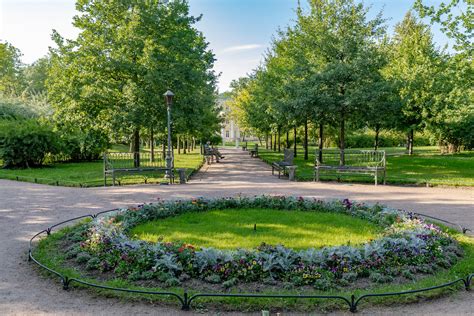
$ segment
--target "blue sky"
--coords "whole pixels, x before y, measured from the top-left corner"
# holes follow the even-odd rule
[[[222,74],[219,81],[219,88],[221,92],[227,90],[231,81],[248,73],[258,65],[276,30],[289,24],[294,20],[297,0],[190,0],[191,11],[193,15],[203,14],[203,19],[197,25],[210,43],[211,49],[215,52],[217,60],[215,70]],[[74,0],[0,0],[0,39],[11,43],[23,52],[23,62],[30,63],[46,54],[49,46],[53,45],[50,37],[52,28],[58,30],[60,34],[68,38],[74,38],[78,32],[71,26],[72,18],[75,14]],[[400,21],[412,5],[413,0],[365,0],[364,3],[372,5],[371,14],[374,15],[383,8],[385,18],[391,19],[388,22],[390,32],[396,23]],[[439,46],[444,46],[447,40],[438,30],[434,30],[435,40]],[[425,3],[438,5],[442,0],[424,0]],[[303,4],[307,0],[300,0]]]

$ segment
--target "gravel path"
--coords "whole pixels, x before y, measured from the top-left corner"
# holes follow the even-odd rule
[[[346,198],[373,203],[380,202],[393,207],[408,209],[456,222],[474,231],[474,189],[405,187],[319,183],[294,183],[272,177],[269,167],[257,159],[250,159],[246,153],[239,150],[226,149],[223,153],[227,156],[221,163],[203,167],[190,183],[180,186],[138,185],[134,186],[82,189],[50,186],[4,180],[0,180],[0,315],[145,315],[193,315],[189,312],[181,312],[178,308],[157,306],[151,304],[123,302],[117,299],[107,299],[95,296],[91,291],[79,290],[63,291],[58,283],[40,276],[26,260],[28,239],[35,233],[56,222],[84,214],[93,213],[108,209],[155,201],[159,199],[176,199],[203,196],[225,196],[267,194],[287,194],[325,199]],[[455,315],[470,314],[474,311],[474,294],[462,291],[452,296],[419,304],[362,310],[361,314]]]

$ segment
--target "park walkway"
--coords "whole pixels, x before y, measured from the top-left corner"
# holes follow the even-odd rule
[[[159,199],[180,199],[204,196],[211,197],[234,196],[240,194],[250,196],[263,194],[294,195],[324,199],[346,198],[373,203],[379,202],[394,207],[417,211],[460,223],[474,230],[474,189],[378,186],[358,184],[316,183],[289,182],[271,175],[271,168],[260,160],[251,158],[242,150],[229,148],[222,151],[226,158],[219,163],[203,167],[188,184],[179,186],[139,185],[119,187],[79,188],[58,187],[4,180],[0,180],[0,315],[145,315],[192,315],[179,311],[175,306],[167,307],[135,302],[127,303],[120,300],[102,298],[84,290],[63,291],[59,283],[38,274],[26,260],[28,241],[33,234],[54,223],[73,217],[118,207],[130,206]],[[470,314],[474,308],[474,294],[462,291],[449,297],[419,304],[394,307],[363,309],[360,314],[421,315],[439,315]]]

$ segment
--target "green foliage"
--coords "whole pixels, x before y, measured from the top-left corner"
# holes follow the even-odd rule
[[[46,93],[46,81],[48,77],[49,70],[51,66],[50,61],[50,56],[46,56],[41,58],[37,60],[32,64],[27,66],[23,69],[24,76],[26,83],[27,87],[25,92],[31,95],[35,95],[39,94]]]
[[[3,95],[11,96],[12,95],[19,95],[23,91],[24,83],[21,70],[21,63],[20,58],[21,54],[19,50],[7,42],[4,43],[0,42],[0,96]]]
[[[179,0],[121,1],[79,0],[76,6],[79,13],[74,19],[74,25],[81,31],[75,41],[66,41],[56,32],[52,35],[59,47],[52,51],[52,65],[47,83],[50,99],[56,110],[55,116],[63,124],[85,130],[94,127],[110,132],[139,136],[140,130],[152,128],[164,130],[166,125],[166,107],[162,94],[170,88],[176,95],[172,108],[173,130],[204,137],[206,133],[214,133],[218,128],[217,110],[215,106],[215,88],[216,76],[213,71],[214,57],[204,37],[193,25],[201,18],[190,16],[188,2]]]
[[[466,54],[467,56],[472,55],[473,49],[472,36],[473,38],[473,23],[474,17],[472,0],[451,0],[446,3],[442,1],[438,8],[434,6],[427,6],[423,4],[424,0],[416,0],[414,7],[420,14],[422,18],[427,17],[431,18],[431,23],[438,23],[441,25],[441,29],[448,37],[452,38],[456,41],[455,45],[455,49]]]
[[[17,98],[10,97],[0,96],[0,122],[3,120],[7,120],[28,119],[37,118],[38,114],[33,107],[27,105]]]
[[[100,158],[103,152],[107,150],[109,146],[109,141],[107,135],[101,130],[88,129],[87,131],[74,130],[67,132],[61,134],[62,148],[62,152],[69,160],[76,161],[92,161]]]
[[[435,47],[430,28],[410,11],[401,22],[396,25],[394,34],[390,37],[386,35],[381,13],[371,20],[367,16],[367,7],[355,1],[329,0],[310,0],[306,6],[298,7],[296,24],[278,31],[263,64],[247,77],[234,81],[231,102],[232,115],[245,130],[249,130],[258,135],[279,134],[295,128],[298,135],[294,139],[302,139],[304,148],[308,142],[307,133],[302,134],[300,126],[312,128],[309,134],[319,137],[321,145],[334,142],[334,128],[338,128],[337,144],[339,148],[358,146],[369,147],[369,143],[354,138],[348,130],[357,130],[369,128],[375,131],[374,140],[375,148],[390,144],[378,144],[379,132],[385,130],[396,130],[407,133],[408,140],[404,140],[411,154],[415,141],[413,137],[414,131],[425,132],[436,138],[435,142],[452,152],[472,148],[473,105],[474,95],[471,80],[473,73],[471,53],[473,45],[468,40],[472,31],[472,8],[465,1],[453,0],[448,4],[443,4],[438,8],[422,6],[421,0],[417,1],[415,7],[422,16],[430,16],[433,22],[440,22],[445,33],[457,41],[457,54],[451,55]],[[330,137],[330,141],[325,141],[326,134]],[[417,143],[426,144],[425,139]],[[345,139],[346,132],[351,139]]]
[[[24,120],[20,121],[13,121],[3,122],[0,126],[0,157],[3,161],[5,167],[28,167],[38,167],[42,165],[45,159],[48,154],[55,154],[59,153],[60,145],[55,134],[50,126],[45,124],[41,124],[34,120]]]

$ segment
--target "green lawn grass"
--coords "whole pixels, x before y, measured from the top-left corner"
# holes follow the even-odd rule
[[[395,147],[397,148],[381,148],[387,152],[387,183],[392,184],[419,184],[459,186],[474,186],[474,151],[471,151],[453,154],[440,154],[436,147],[416,147],[414,156],[409,156],[404,153],[404,148]],[[301,181],[309,181],[313,180],[314,172],[315,148],[311,147],[309,153],[309,159],[305,161],[303,158],[303,150],[298,150],[295,163],[298,167],[296,173],[297,179]],[[275,152],[261,148],[259,152],[260,157],[265,161],[269,163],[283,159],[283,153]],[[367,182],[373,182],[373,177],[360,175],[342,175],[342,181]],[[335,177],[326,176],[322,175],[321,180],[335,180]]]
[[[347,244],[359,244],[376,238],[380,230],[377,226],[366,221],[341,214],[294,211],[295,212],[267,209],[240,209],[236,210],[217,210],[200,213],[189,213],[178,216],[145,223],[136,227],[131,231],[130,235],[136,238],[148,241],[155,242],[160,239],[164,241],[178,241],[188,243],[198,247],[212,247],[220,249],[232,249],[241,248],[250,249],[255,248],[264,242],[273,245],[279,244],[296,249],[314,248]],[[253,229],[256,223],[256,230]]]
[[[83,186],[87,187],[102,186],[104,181],[103,170],[103,160],[90,162],[58,163],[51,165],[47,165],[42,168],[20,169],[0,169],[0,178],[55,185],[68,186]],[[121,184],[159,183],[167,181],[164,178],[164,172],[153,173],[147,172],[148,173],[121,174],[117,177]],[[201,166],[203,159],[198,150],[185,154],[179,154],[175,151],[175,168],[185,168],[188,176],[194,172]],[[111,151],[126,151],[129,149],[122,145],[114,145]]]

